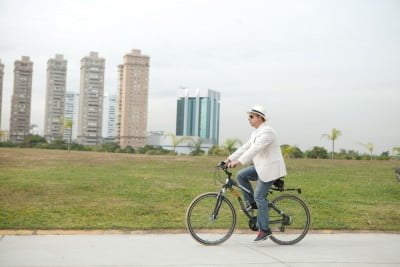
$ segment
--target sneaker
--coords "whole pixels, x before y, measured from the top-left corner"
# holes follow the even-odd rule
[[[266,230],[268,231],[259,230],[258,234],[256,238],[255,240],[254,238],[254,242],[258,242],[266,240],[272,233],[270,229]]]

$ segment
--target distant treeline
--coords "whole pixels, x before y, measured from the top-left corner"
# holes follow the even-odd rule
[[[158,155],[176,155],[179,153],[157,146],[147,145],[143,147],[135,148],[129,146],[124,148],[121,148],[118,143],[114,142],[95,146],[85,146],[74,142],[70,144],[63,140],[56,140],[49,142],[43,137],[38,135],[27,135],[23,143],[19,144],[14,144],[10,142],[0,142],[0,147],[14,147],[29,148],[50,149],[88,151],[122,153]],[[323,147],[315,146],[311,149],[303,151],[296,146],[282,145],[281,147],[284,158],[302,158],[323,159],[327,159],[331,157],[331,154]],[[215,145],[209,149],[208,154],[194,145],[190,154],[193,156],[204,155],[227,156],[236,151],[231,142],[228,142],[224,145]],[[341,149],[339,152],[334,152],[332,156],[336,159],[357,160],[371,160],[371,154],[362,154],[357,151]],[[384,160],[395,159],[400,159],[399,155],[394,156],[389,154],[389,150],[378,155],[373,155],[372,159]]]

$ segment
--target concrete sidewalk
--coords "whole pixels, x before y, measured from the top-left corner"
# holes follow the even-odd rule
[[[400,234],[372,233],[344,233],[342,234],[310,234],[298,244],[291,246],[280,246],[269,240],[258,244],[253,244],[254,234],[234,234],[230,240],[219,246],[208,247],[197,243],[187,234],[145,234],[123,235],[119,234],[111,235],[42,235],[22,236],[4,235],[0,237],[0,266],[124,266],[370,266],[400,266]]]

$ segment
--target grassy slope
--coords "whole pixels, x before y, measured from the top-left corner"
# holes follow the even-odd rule
[[[0,148],[0,229],[109,229],[113,228],[126,229],[168,229],[185,228],[184,217],[186,208],[193,198],[202,192],[218,190],[213,180],[214,165],[223,158],[216,157],[154,156],[89,152],[40,150],[36,149],[16,149]],[[302,196],[312,209],[313,229],[361,229],[400,230],[400,184],[396,181],[393,170],[400,162],[388,161],[296,160],[287,160],[289,175],[285,178],[287,187],[300,187],[304,190]],[[240,227],[245,228],[247,224],[240,214]]]

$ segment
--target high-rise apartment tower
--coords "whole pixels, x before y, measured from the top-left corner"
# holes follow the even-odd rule
[[[50,141],[63,138],[64,128],[65,97],[66,93],[66,85],[67,65],[67,61],[63,57],[63,55],[58,54],[53,58],[49,59],[47,63],[47,75],[46,98],[45,118],[44,123],[44,134],[46,139]]]
[[[14,64],[14,79],[13,92],[11,104],[10,125],[10,141],[14,143],[23,143],[25,136],[29,135],[30,127],[31,103],[32,87],[32,83],[33,63],[28,56],[22,56],[21,60],[16,60]]]
[[[132,51],[124,56],[123,64],[118,67],[119,71],[120,89],[119,87],[118,127],[118,135],[120,146],[124,148],[130,146],[135,148],[144,146],[146,143],[148,103],[149,66],[149,56],[143,55],[140,50],[133,49]]]
[[[84,145],[96,145],[102,143],[102,124],[103,106],[104,84],[104,79],[105,59],[99,57],[97,52],[91,52],[89,56],[84,57],[81,61],[80,95],[80,104],[78,122],[78,142]]]

